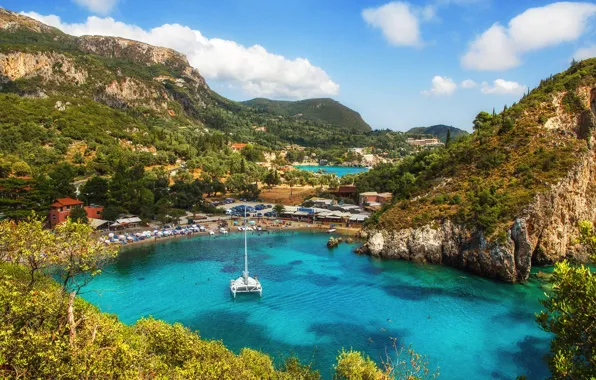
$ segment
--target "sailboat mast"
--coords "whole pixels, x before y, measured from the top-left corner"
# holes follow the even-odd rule
[[[244,239],[244,247],[245,253],[244,257],[245,261],[244,275],[246,283],[248,280],[248,268],[247,249],[247,235],[246,228],[248,227],[247,223],[246,214],[246,206],[244,210],[245,216],[244,214],[245,218]]]

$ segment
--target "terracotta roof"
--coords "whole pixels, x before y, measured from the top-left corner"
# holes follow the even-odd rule
[[[235,143],[231,145],[231,147],[236,149],[240,149],[244,148],[247,144],[243,143]]]
[[[57,198],[55,202],[49,206],[54,207],[61,207],[71,205],[82,205],[83,203],[84,202],[75,199],[69,198]]]

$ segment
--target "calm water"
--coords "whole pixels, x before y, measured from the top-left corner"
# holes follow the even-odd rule
[[[294,353],[305,362],[312,360],[326,378],[330,378],[330,369],[339,350],[343,347],[364,351],[378,362],[391,347],[390,336],[430,356],[432,364],[440,367],[441,379],[512,379],[524,373],[530,379],[543,378],[549,373],[541,358],[548,350],[548,335],[538,329],[533,314],[540,309],[538,298],[543,294],[537,283],[514,286],[472,276],[446,267],[416,264],[402,261],[384,262],[351,253],[354,246],[344,244],[333,250],[326,249],[327,234],[285,232],[276,234],[249,237],[250,272],[259,276],[264,288],[263,298],[253,295],[239,295],[235,301],[229,294],[229,280],[241,273],[243,263],[241,234],[211,238],[200,237],[136,247],[124,251],[117,262],[91,283],[83,296],[105,311],[117,314],[123,322],[132,324],[139,318],[150,315],[171,322],[179,322],[200,332],[203,337],[223,340],[228,347],[236,351],[245,346],[262,350],[279,359]]]
[[[305,171],[317,172],[322,170],[328,173],[335,174],[339,177],[343,176],[347,174],[356,174],[369,170],[365,167],[353,167],[331,166],[316,166],[298,165],[294,167]]]

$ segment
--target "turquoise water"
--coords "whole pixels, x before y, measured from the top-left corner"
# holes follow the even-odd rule
[[[219,339],[236,352],[244,346],[262,350],[280,360],[294,352],[303,362],[313,361],[325,378],[331,378],[331,368],[341,347],[364,351],[377,361],[385,357],[385,350],[391,351],[391,337],[398,338],[400,342],[430,356],[432,365],[440,367],[441,379],[512,379],[523,373],[533,380],[549,375],[541,358],[548,351],[549,336],[537,328],[533,315],[541,308],[538,299],[542,294],[538,284],[512,285],[494,282],[445,267],[398,261],[386,262],[354,254],[355,245],[343,244],[333,250],[326,249],[327,234],[302,232],[284,232],[270,235],[249,236],[250,274],[257,274],[264,287],[263,299],[253,295],[240,295],[234,301],[229,292],[229,280],[239,275],[243,267],[242,235],[210,237],[202,236],[130,248],[122,252],[119,260],[91,283],[82,295],[105,311],[117,314],[123,322],[132,324],[139,318],[150,315],[171,322],[179,322],[198,331],[204,338]]]
[[[318,172],[320,169],[328,173],[335,174],[339,177],[343,176],[347,174],[356,174],[369,170],[365,167],[353,167],[331,166],[317,166],[297,165],[293,167],[300,169],[313,172]]]

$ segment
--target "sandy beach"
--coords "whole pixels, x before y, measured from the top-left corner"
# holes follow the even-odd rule
[[[271,221],[261,219],[260,224],[257,220],[253,220],[264,229],[260,231],[249,232],[249,234],[253,234],[273,232],[292,231],[305,231],[325,233],[330,228],[330,224],[310,224],[305,222],[295,221],[287,221],[281,220],[281,224],[275,224]],[[137,246],[143,244],[151,244],[170,241],[172,240],[187,239],[202,235],[209,236],[209,230],[218,231],[219,227],[217,222],[203,224],[208,231],[191,233],[186,235],[175,235],[160,237],[153,237],[137,241],[130,241],[122,245],[122,248]],[[337,234],[356,236],[362,227],[341,227],[336,224],[334,227]],[[230,219],[226,228],[230,234],[240,233]],[[214,236],[222,236],[217,231]],[[122,231],[117,234],[125,234],[125,231]],[[154,230],[147,226],[146,230]],[[100,235],[107,236],[107,233]]]

